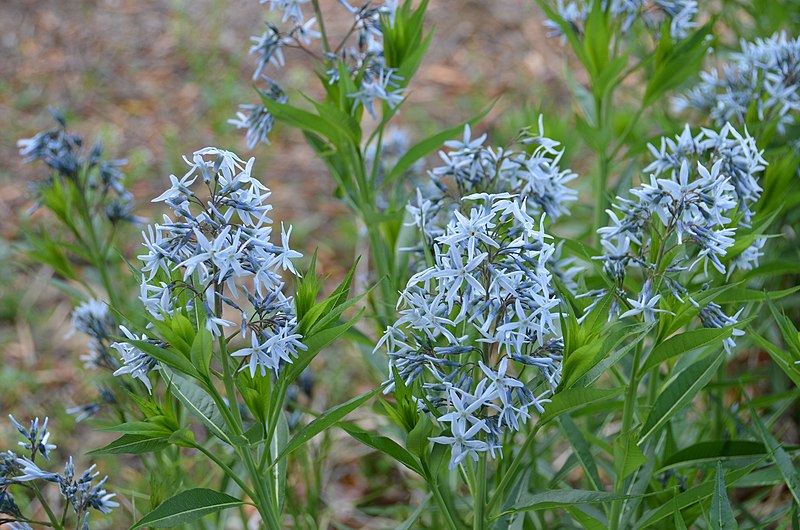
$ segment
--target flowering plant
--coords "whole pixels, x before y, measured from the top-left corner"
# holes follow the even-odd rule
[[[567,527],[604,529],[760,527],[797,518],[800,494],[792,440],[777,425],[796,402],[800,380],[796,298],[797,157],[783,156],[796,150],[796,41],[783,35],[741,42],[742,51],[718,71],[700,74],[716,25],[695,1],[539,1],[545,29],[570,47],[584,74],[567,78],[576,113],[562,120],[549,111],[497,146],[479,131],[478,118],[440,130],[415,145],[395,122],[433,37],[425,28],[428,2],[322,3],[315,0],[269,0],[267,29],[252,40],[259,103],[240,106],[230,125],[244,130],[250,150],[277,138],[279,124],[300,130],[351,210],[365,255],[331,291],[317,275],[317,254],[307,259],[294,248],[293,224],[273,222],[273,197],[252,159],[213,146],[194,151],[150,205],[168,209],[150,222],[136,215],[119,161],[104,160],[100,146],[87,150],[58,114],[56,127],[18,143],[24,159],[44,161],[52,173],[34,187],[36,202],[59,222],[49,230],[29,230],[27,256],[54,269],[57,285],[75,301],[71,326],[89,340],[80,360],[98,385],[99,399],[67,410],[78,421],[90,420],[117,438],[88,453],[105,469],[123,455],[136,455],[134,470],[99,480],[94,465],[77,477],[71,456],[62,474],[44,468],[54,451],[44,419],[25,428],[12,417],[24,451],[0,453],[0,521],[20,530],[35,526],[88,528],[90,512],[125,518],[136,528],[278,528],[376,527],[472,530]],[[358,482],[367,486],[353,518],[339,517],[327,472],[343,465],[359,462]],[[277,73],[297,50],[310,56],[321,90],[298,93]],[[574,135],[553,134],[559,123],[574,125]],[[381,498],[389,486],[403,492],[402,500]],[[348,22],[337,36],[334,6]],[[319,406],[319,394],[328,391],[337,405]],[[438,163],[425,159],[440,147]],[[699,74],[699,86],[682,87]]]

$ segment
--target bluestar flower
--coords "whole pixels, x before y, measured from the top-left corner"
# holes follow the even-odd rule
[[[393,69],[381,68],[373,75],[366,76],[362,82],[358,91],[347,95],[358,103],[362,105],[374,119],[378,119],[375,111],[374,104],[375,100],[385,101],[390,108],[394,108],[402,102],[404,95],[404,89],[398,87],[399,78]]]
[[[18,445],[29,451],[30,459],[34,460],[37,454],[41,454],[49,462],[49,452],[57,447],[56,445],[49,443],[50,434],[47,430],[49,418],[46,417],[40,426],[38,417],[33,420],[29,429],[25,429],[13,416],[9,414],[9,418],[19,432],[26,440],[18,442]]]
[[[17,457],[16,462],[19,467],[18,475],[13,477],[12,481],[17,483],[22,482],[26,482],[36,480],[43,480],[56,483],[59,477],[57,473],[47,472],[38,467],[33,461],[23,457]]]
[[[51,109],[58,126],[37,134],[31,138],[18,140],[17,144],[25,162],[42,161],[55,172],[47,179],[33,186],[40,191],[53,185],[53,179],[60,178],[72,183],[83,193],[93,190],[98,192],[94,197],[97,202],[96,206],[99,211],[105,212],[107,219],[114,223],[121,221],[139,224],[142,219],[133,215],[133,197],[123,186],[124,175],[118,168],[127,162],[123,160],[102,160],[103,146],[98,142],[90,149],[85,151],[82,137],[67,131],[65,118]],[[34,209],[40,205],[40,198]]]
[[[275,121],[274,118],[264,105],[260,104],[254,105],[243,104],[238,106],[240,110],[235,118],[227,121],[238,129],[247,129],[246,137],[247,143],[249,149],[254,149],[258,143],[264,143],[269,144],[268,136],[274,126]],[[287,97],[279,85],[267,77],[262,75],[268,86],[267,90],[258,89],[258,92],[264,97],[283,103],[287,102]]]
[[[477,194],[464,198],[442,233],[434,240],[432,265],[414,274],[401,294],[398,306],[399,317],[378,342],[375,349],[387,351],[390,365],[408,386],[420,381],[424,395],[418,398],[420,406],[450,430],[451,436],[431,437],[433,442],[451,445],[451,469],[467,457],[474,458],[480,453],[498,454],[502,448],[499,441],[506,429],[517,430],[530,418],[530,407],[540,412],[548,394],[554,391],[559,382],[563,343],[556,339],[559,301],[552,289],[552,275],[547,267],[556,251],[541,225],[527,214],[525,204],[508,194]],[[394,379],[385,382],[385,392],[392,391]],[[543,387],[538,396],[532,390]]]
[[[734,194],[731,198],[723,184],[715,188],[718,198],[736,202],[739,209],[744,215],[745,221],[749,221],[753,214],[750,206],[759,200],[762,189],[758,183],[759,176],[764,170],[767,164],[763,157],[763,150],[759,150],[755,139],[746,132],[741,134],[729,124],[725,124],[720,130],[703,129],[695,137],[687,124],[682,133],[673,139],[666,137],[662,138],[659,149],[650,143],[648,147],[655,160],[645,168],[645,172],[652,172],[656,175],[668,174],[669,179],[658,181],[663,185],[668,185],[669,180],[675,181],[675,175],[679,175],[678,181],[687,187],[688,174],[681,174],[683,163],[698,160],[707,166],[714,166],[719,163],[719,172],[733,187]],[[718,204],[716,213],[723,209],[729,211],[728,205]],[[699,181],[692,184],[695,188],[700,185]]]
[[[625,317],[641,315],[645,322],[655,322],[656,314],[667,311],[658,307],[670,296],[682,303],[689,292],[689,282],[710,282],[709,264],[720,273],[729,275],[736,267],[746,269],[756,264],[765,240],[759,239],[733,259],[728,255],[735,243],[736,227],[752,217],[754,204],[761,194],[758,177],[766,164],[752,137],[740,134],[728,124],[718,132],[705,129],[694,137],[688,127],[674,139],[663,138],[659,148],[649,145],[654,161],[644,170],[653,172],[649,179],[630,191],[631,198],[618,197],[613,210],[608,210],[611,225],[598,229],[604,254],[595,258],[603,263],[605,273],[613,283],[613,301],[609,318],[616,314]],[[700,318],[705,327],[722,327],[737,324],[739,313],[730,318],[712,303],[701,310]],[[638,294],[629,297],[625,284],[630,269],[637,269],[644,283]],[[597,306],[598,300],[609,294],[608,288],[585,294],[597,298],[586,310],[586,314]],[[702,261],[702,275],[693,272]],[[726,340],[726,349],[733,347],[733,338]]]
[[[173,217],[165,216],[164,222],[149,227],[143,234],[146,253],[139,257],[144,264],[140,298],[148,312],[156,319],[170,318],[178,311],[199,306],[205,314],[206,328],[216,336],[221,336],[225,328],[240,328],[252,346],[233,352],[233,356],[243,358],[242,370],[249,368],[252,376],[259,372],[263,376],[269,371],[277,373],[285,363],[291,362],[306,346],[302,344],[292,298],[283,295],[282,273],[298,274],[292,261],[303,255],[290,248],[291,226],[281,225],[280,245],[271,242],[272,222],[268,215],[273,207],[266,202],[271,193],[260,181],[252,176],[253,158],[245,162],[233,153],[215,148],[205,148],[194,153],[187,172],[181,179],[171,175],[172,187],[155,199],[173,207]],[[122,342],[117,346],[126,361],[118,373],[129,371],[135,376],[144,378],[154,364],[148,362],[148,356],[130,344]],[[177,300],[188,294],[188,305]],[[223,315],[222,308],[228,308],[232,316]],[[205,196],[198,195],[198,187],[204,189]]]
[[[755,108],[758,122],[775,122],[780,133],[784,133],[787,127],[795,122],[797,113],[800,108],[800,37],[791,39],[784,33],[776,33],[770,37],[749,42],[741,40],[741,52],[732,55],[729,62],[723,64],[721,70],[710,70],[701,74],[701,82],[682,96],[675,98],[673,103],[677,111],[693,108],[708,114],[718,127],[732,120],[743,125],[750,109]]]
[[[80,356],[86,368],[91,368],[105,367],[115,369],[119,366],[110,354],[109,349],[111,338],[118,326],[115,320],[111,315],[106,302],[95,299],[90,299],[81,303],[73,310],[71,324],[73,329],[68,336],[76,331],[86,334],[91,339],[88,345],[88,352]]]
[[[302,5],[307,3],[311,0],[260,0],[261,4],[269,3],[271,11],[277,10],[282,11],[282,22],[285,23],[290,20],[297,24],[303,23]]]
[[[158,370],[159,367],[155,359],[139,348],[128,342],[112,342],[111,347],[115,349],[120,354],[122,361],[122,366],[113,372],[113,375],[118,376],[124,374],[130,374],[130,376],[141,381],[152,394],[152,386],[148,376],[151,371]],[[130,331],[124,326],[119,327],[127,339],[147,342],[157,345],[162,345],[161,342],[150,339],[145,335],[137,336]]]
[[[731,260],[728,266],[728,278],[737,269],[745,270],[747,271],[755,269],[759,264],[759,258],[764,255],[763,249],[768,239],[764,237],[759,237],[754,240],[752,244],[745,248],[741,253]]]
[[[418,227],[423,233],[423,245],[409,250],[413,251],[420,263],[425,255],[425,246],[429,250],[445,231],[445,227],[452,217],[456,216],[461,226],[446,242],[453,243],[453,238],[464,240],[475,235],[483,238],[481,230],[472,230],[470,226],[480,222],[480,218],[470,219],[459,213],[460,200],[492,196],[510,198],[515,195],[520,200],[507,202],[508,208],[521,208],[526,215],[519,215],[518,231],[535,226],[534,218],[546,213],[549,218],[556,219],[569,213],[567,203],[577,200],[577,192],[565,185],[578,176],[571,171],[559,166],[564,150],[558,150],[559,143],[545,136],[542,117],[540,115],[538,133],[525,128],[517,138],[519,144],[535,146],[531,152],[485,147],[486,134],[474,138],[469,125],[465,126],[463,139],[446,142],[449,152],[439,152],[444,164],[429,171],[432,186],[416,189],[416,199],[408,204],[409,225]],[[551,255],[550,271],[563,278],[568,286],[574,286],[573,278],[580,269],[571,267],[572,260],[562,260],[559,250]]]
[[[454,422],[451,425],[452,436],[440,436],[428,438],[433,442],[451,446],[451,458],[449,467],[452,471],[460,463],[467,458],[471,458],[476,462],[479,458],[479,453],[487,452],[490,444],[475,438],[478,433],[486,427],[486,420],[481,420],[467,428],[462,423]]]
[[[95,484],[93,483],[100,473],[95,471],[96,464],[86,470],[76,479],[73,461],[71,456],[65,467],[64,474],[57,477],[61,494],[72,506],[79,520],[85,521],[91,508],[105,514],[110,513],[114,508],[120,506],[117,502],[112,500],[117,494],[107,492],[104,486],[108,478],[107,476]]]
[[[341,72],[340,65],[351,77],[358,88],[348,95],[356,105],[362,105],[372,117],[376,117],[375,100],[383,101],[393,108],[403,100],[404,89],[399,86],[401,80],[395,71],[385,64],[383,49],[383,22],[393,24],[398,0],[390,0],[378,5],[368,2],[359,7],[354,7],[344,1],[340,0],[340,4],[353,18],[352,31],[347,34],[357,41],[350,47],[347,39],[338,46],[336,52],[320,51],[325,62],[324,69],[330,83],[338,82]],[[268,67],[281,68],[285,65],[284,49],[292,47],[307,49],[322,34],[314,29],[316,18],[305,20],[300,6],[308,0],[262,0],[262,4],[268,1],[271,9],[283,12],[281,26],[268,22],[266,31],[262,35],[253,37],[250,53],[257,56],[257,65],[253,77],[254,81],[259,79]],[[275,121],[263,105],[240,105],[240,112],[229,122],[238,128],[247,130],[247,144],[251,149],[260,142],[268,143],[267,137]],[[275,83],[264,75],[271,93]],[[286,100],[276,97],[271,97],[280,101]],[[265,92],[261,91],[262,95],[269,97]]]

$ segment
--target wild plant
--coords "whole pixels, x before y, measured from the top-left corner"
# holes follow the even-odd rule
[[[94,464],[76,477],[73,460],[70,456],[62,473],[43,470],[37,459],[50,463],[51,452],[57,447],[50,440],[47,417],[42,423],[36,417],[27,429],[9,414],[9,419],[24,441],[17,442],[23,451],[22,455],[9,450],[0,454],[0,522],[16,530],[31,529],[31,524],[62,530],[69,527],[72,519],[76,529],[88,529],[91,510],[107,514],[120,505],[114,499],[117,494],[107,492],[105,486],[108,476],[96,481],[100,474]],[[37,500],[47,517],[46,521],[33,520],[24,515],[12,493],[12,489],[17,493]],[[53,505],[52,496],[43,495],[48,483],[57,485],[63,507]]]
[[[797,165],[778,156],[794,149],[794,40],[781,34],[748,43],[720,73],[707,73],[668,110],[665,99],[698,73],[713,41],[714,24],[694,1],[539,1],[550,33],[569,46],[586,74],[586,87],[567,76],[578,110],[574,130],[596,158],[584,165],[544,131],[544,117],[498,147],[469,120],[414,144],[393,124],[433,36],[424,29],[427,2],[337,3],[350,25],[338,38],[318,0],[269,0],[271,21],[252,43],[260,103],[241,106],[231,125],[244,130],[250,150],[280,134],[279,124],[299,129],[334,181],[368,240],[371,277],[352,297],[355,266],[326,298],[314,256],[307,260],[291,246],[292,225],[271,221],[270,191],[254,172],[255,162],[214,146],[195,151],[153,203],[171,211],[142,229],[142,250],[126,264],[122,224],[139,224],[115,161],[102,162],[99,149],[81,152],[82,141],[60,126],[19,144],[24,156],[47,163],[54,174],[37,187],[39,203],[52,211],[72,239],[61,246],[46,231],[32,232],[29,256],[52,267],[77,304],[71,325],[90,339],[85,366],[106,370],[99,401],[71,409],[79,420],[103,418],[118,438],[90,455],[138,454],[152,481],[162,480],[146,515],[133,514],[133,527],[221,528],[236,521],[272,528],[323,528],[321,469],[333,456],[307,442],[340,429],[404,473],[400,482],[420,504],[384,509],[398,528],[498,529],[525,528],[787,528],[800,512],[796,454],[779,422],[798,397],[800,350],[791,297],[797,290],[791,243],[776,251],[777,225],[791,238]],[[41,470],[34,459],[51,451],[45,423],[18,427],[29,455],[2,454],[1,507],[18,528],[37,523],[24,517],[9,488],[21,488],[43,506],[52,527],[65,527],[37,488],[48,482],[60,484],[64,510],[83,526],[90,507],[105,513],[117,504],[92,469],[76,480],[70,461],[63,475]],[[338,338],[372,353],[387,370],[371,390],[317,414],[297,403],[297,393],[309,385],[311,360]],[[298,51],[309,57],[320,85],[320,99],[282,87],[277,72]],[[692,118],[677,128],[669,112]],[[444,145],[436,163],[424,157]],[[375,326],[354,327],[362,315]],[[361,424],[344,419],[357,410]]]

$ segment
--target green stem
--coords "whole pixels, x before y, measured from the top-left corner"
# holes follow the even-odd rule
[[[201,452],[221,468],[226,474],[229,477],[235,482],[236,482],[245,494],[252,498],[255,497],[254,493],[240,477],[226,464],[218,457],[202,445],[196,443],[191,445],[196,449]]]
[[[484,530],[486,522],[485,509],[486,504],[487,488],[486,478],[488,465],[486,455],[482,454],[477,464],[478,470],[475,487],[477,491],[473,499],[474,507],[473,526],[473,530]]]
[[[327,35],[324,20],[318,0],[312,0],[313,8],[317,19],[317,23],[320,29],[321,39],[323,46],[323,48],[326,53],[330,52],[330,44]]]
[[[246,447],[239,452],[250,475],[254,486],[258,510],[268,528],[272,530],[281,530],[281,527],[278,514],[276,513],[271,495],[267,488],[267,480],[262,480],[263,476],[259,471],[250,451]]]
[[[377,304],[377,312],[381,329],[385,327],[389,321],[391,316],[391,308],[394,308],[397,300],[397,295],[394,289],[394,282],[395,280],[390,262],[391,254],[386,243],[381,234],[379,224],[368,220],[364,219],[368,234],[371,250],[380,282],[381,297]]]
[[[122,306],[111,281],[107,265],[107,253],[105,248],[100,245],[99,240],[87,201],[85,195],[84,190],[81,189],[78,194],[79,198],[79,210],[85,224],[89,241],[89,251],[94,260],[94,265],[100,275],[101,281],[111,304],[118,311],[122,309]]]
[[[610,168],[610,159],[605,153],[601,153],[598,164],[598,169],[595,177],[595,201],[593,233],[593,242],[596,247],[599,244],[600,236],[596,231],[606,224],[606,215],[605,211],[608,207],[607,193],[608,180]]]
[[[429,489],[433,495],[449,529],[450,530],[459,530],[459,524],[458,526],[451,510],[451,507],[444,497],[439,487],[438,481],[434,480],[426,461],[422,459],[421,463],[424,474],[423,478],[425,479]]]
[[[628,434],[633,426],[637,404],[637,400],[639,381],[639,375],[638,371],[641,354],[641,345],[637,345],[634,351],[634,355],[631,372],[625,399],[623,411],[623,420],[621,429],[619,435],[620,438]],[[618,530],[621,521],[622,511],[624,504],[623,500],[613,501],[610,520],[610,530]],[[614,492],[622,495],[624,487],[623,468],[624,462],[615,461],[615,468],[616,474],[615,479]]]
[[[527,437],[523,445],[515,456],[511,463],[504,474],[496,490],[490,498],[486,508],[487,514],[491,512],[499,501],[507,487],[517,474],[522,463],[534,442],[540,426],[538,422]]]
[[[35,483],[31,483],[31,488],[34,492],[42,507],[45,511],[52,524],[52,527],[58,530],[63,530],[65,527],[60,524],[58,519],[44,498],[39,488]]]

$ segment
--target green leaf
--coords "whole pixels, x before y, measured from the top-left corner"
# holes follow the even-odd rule
[[[320,350],[344,334],[354,326],[364,312],[363,307],[354,318],[342,324],[322,330],[309,337],[303,337],[302,342],[307,346],[307,350],[299,352],[299,357],[286,366],[281,377],[290,382],[294,381],[313,359],[318,354]]]
[[[162,373],[170,386],[169,390],[184,406],[198,420],[215,436],[228,444],[232,444],[231,439],[225,431],[225,423],[216,403],[208,393],[188,379],[165,368]]]
[[[336,424],[352,437],[365,445],[374,449],[388,456],[407,467],[409,469],[422,476],[423,472],[416,457],[406,449],[390,438],[367,432],[355,425],[343,422]]]
[[[161,437],[169,437],[174,431],[174,429],[170,429],[164,426],[155,423],[140,421],[133,421],[106,428],[98,429],[103,432],[113,432],[127,434],[132,434],[156,438]]]
[[[349,400],[326,411],[301,429],[289,442],[274,462],[279,460],[290,454],[315,436],[331,426],[337,423],[354,410],[374,396],[380,389],[378,388]]]
[[[201,328],[196,334],[191,346],[190,357],[193,364],[197,369],[200,375],[206,378],[209,376],[209,370],[213,349],[212,342],[213,338],[210,332],[206,328]]]
[[[767,352],[775,363],[792,381],[796,386],[800,387],[800,365],[795,364],[796,361],[800,361],[800,357],[796,359],[791,353],[775,345],[771,342],[757,334],[754,330],[748,328],[748,337]]]
[[[591,452],[590,446],[580,430],[571,418],[567,415],[560,416],[560,422],[574,453],[581,465],[592,487],[596,490],[602,490],[603,488],[598,472],[596,463],[594,457]]]
[[[607,530],[608,526],[594,517],[584,512],[579,507],[566,507],[565,509],[576,522],[585,530]]]
[[[609,60],[609,44],[612,33],[609,27],[609,22],[610,18],[603,7],[603,3],[598,1],[593,1],[584,26],[584,42],[583,40],[584,54],[589,60],[586,69],[594,82],[605,70]],[[596,92],[596,97],[601,94]],[[597,90],[593,83],[593,89]]]
[[[575,505],[603,503],[618,500],[624,500],[631,497],[627,495],[598,491],[576,490],[547,490],[539,493],[531,494],[532,493],[523,494],[519,500],[514,504],[512,508],[499,514],[497,517],[514,513],[566,507]]]
[[[739,304],[753,302],[761,302],[766,299],[771,300],[777,300],[793,294],[800,291],[800,286],[793,287],[778,291],[765,291],[752,289],[738,288],[734,288],[720,294],[714,301],[719,304],[723,304],[727,303],[734,304]]]
[[[122,454],[142,454],[160,450],[170,445],[168,440],[169,436],[157,435],[125,434],[104,447],[87,452],[87,455]]]
[[[674,46],[669,31],[663,31],[653,60],[655,69],[649,79],[643,100],[643,106],[648,107],[664,94],[679,85],[699,70],[711,43],[711,39],[713,22],[710,22],[695,32],[688,38],[681,41],[678,45]],[[665,29],[669,27],[665,25]]]
[[[739,528],[727,495],[727,488],[725,479],[723,466],[718,461],[716,474],[714,482],[715,483],[711,506],[710,521],[711,528],[715,530],[729,530]]]
[[[680,374],[659,394],[642,428],[640,435],[640,444],[655,433],[669,421],[673,416],[690,402],[694,397],[710,380],[714,375],[718,366],[722,363],[724,350],[720,350],[706,356],[690,366]]]
[[[733,330],[732,326],[723,328],[701,328],[684,332],[678,335],[673,336],[662,342],[657,344],[645,361],[644,365],[640,371],[644,373],[652,368],[673,357],[700,348],[717,343],[721,345],[723,341],[729,337]]]
[[[281,103],[263,95],[262,102],[269,112],[279,121],[308,132],[317,134],[327,139],[335,145],[340,145],[343,139],[342,135],[348,135],[345,129],[321,116],[312,113],[286,103]]]
[[[791,457],[788,453],[771,434],[769,430],[761,420],[749,399],[747,400],[750,411],[751,420],[764,444],[769,450],[772,458],[776,464],[787,487],[794,498],[796,503],[800,506],[800,474]]]
[[[610,327],[606,325],[604,316],[602,317],[603,334],[597,337],[593,332],[587,336],[584,343],[576,349],[565,354],[562,378],[560,388],[565,389],[576,386],[587,386],[603,373],[623,355],[633,347],[652,328],[652,324],[636,324],[624,326],[615,325]],[[589,321],[596,314],[605,315],[604,307],[597,307],[592,313],[588,319],[577,329],[582,330],[587,326],[591,325]],[[626,346],[619,347],[626,339],[630,342]]]
[[[706,481],[683,492],[675,496],[671,502],[665,502],[641,516],[636,522],[634,530],[641,530],[653,528],[658,528],[657,523],[662,520],[673,515],[676,510],[681,510],[703,501],[712,495],[716,486],[715,481]],[[735,470],[728,474],[724,481],[727,488],[749,474],[759,463],[754,463],[740,469]]]
[[[621,394],[625,388],[607,389],[583,388],[571,388],[566,390],[557,392],[551,400],[551,402],[546,404],[544,413],[540,416],[538,424],[542,425],[552,420],[561,414],[580,408],[593,403],[611,400]]]
[[[426,414],[421,414],[416,423],[410,432],[408,432],[406,439],[406,447],[414,454],[423,459],[428,451],[430,443],[428,439],[432,433],[433,429],[433,423]]]
[[[245,504],[245,502],[227,494],[204,488],[196,488],[181,492],[165,501],[131,527],[130,530],[134,530],[145,527],[158,528],[174,528],[197,520],[206,515]]]
[[[284,457],[270,470],[271,476],[273,496],[275,494],[277,500],[276,513],[281,513],[284,506],[287,477],[288,460]],[[277,457],[286,446],[288,442],[289,432],[288,424],[285,413],[281,411],[276,427],[276,431],[270,439],[270,455],[273,459],[277,459]]]
[[[410,148],[398,161],[395,166],[387,175],[382,186],[385,186],[401,176],[419,160],[432,152],[438,148],[446,141],[463,132],[464,126],[468,124],[473,125],[486,116],[493,107],[494,102],[475,117],[447,130],[435,134],[429,137],[424,139]]]
[[[696,466],[700,463],[731,459],[739,457],[749,457],[762,456],[766,453],[765,446],[759,442],[743,440],[714,440],[696,443],[669,456],[663,463],[660,471],[684,465]]]
[[[614,446],[614,458],[615,462],[619,462],[619,467],[618,471],[620,479],[624,480],[649,460],[637,446],[635,436],[631,433],[624,433],[619,436]]]
[[[192,377],[197,377],[198,373],[191,361],[179,353],[171,349],[162,348],[145,341],[127,339],[124,341],[143,351],[164,365],[174,369],[181,373],[188,375]]]

